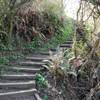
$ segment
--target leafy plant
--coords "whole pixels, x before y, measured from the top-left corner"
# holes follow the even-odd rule
[[[13,26],[14,18],[16,14],[18,8],[22,6],[23,4],[27,2],[27,0],[20,0],[18,3],[18,0],[13,0],[15,1],[11,0],[0,0],[0,13],[1,11],[0,18],[0,35],[2,34],[2,36],[0,36],[0,38],[0,42],[7,46],[8,44],[10,46],[12,42],[11,39],[12,41],[12,36]]]
[[[51,51],[50,55],[50,59],[52,60],[44,60],[43,62],[47,63],[44,65],[43,66],[48,69],[51,74],[53,75],[56,80],[63,78],[62,79],[64,78],[64,73],[65,75],[63,68],[62,63],[63,65],[63,52],[59,51],[58,51],[56,55],[53,55]],[[58,48],[58,50],[59,50],[59,49]]]
[[[74,59],[74,54],[70,49],[63,52],[63,51],[58,48],[58,49],[55,55],[52,54],[52,52],[50,52],[50,60],[46,60],[42,61],[45,62],[45,65],[43,65],[47,70],[48,68],[48,70],[51,74],[56,80],[63,80],[65,76],[67,76],[69,74],[74,75],[76,78],[77,74],[75,68],[75,63],[74,65],[73,60],[71,63],[71,59]],[[78,65],[78,62],[77,63]]]
[[[0,13],[1,11],[0,20],[0,49],[11,48],[11,47],[24,48],[29,48],[33,49],[38,47],[41,43],[42,41],[43,47],[45,43],[46,44],[46,48],[52,48],[65,41],[68,36],[69,32],[71,32],[71,26],[73,24],[69,24],[70,26],[70,27],[65,25],[64,20],[66,21],[67,20],[63,11],[63,9],[64,9],[62,0],[51,1],[49,0],[44,1],[32,0],[19,0],[21,1],[13,0],[15,1],[9,0],[0,0]],[[27,6],[31,4],[35,5],[30,7],[34,9],[35,10],[29,10]],[[69,20],[68,22],[70,22]],[[47,43],[48,42],[50,43]],[[11,45],[8,45],[9,44]],[[24,45],[26,46],[23,46]]]
[[[0,57],[0,65],[4,65],[10,62],[9,61],[7,58],[8,57]]]
[[[48,81],[46,81],[46,80],[42,75],[37,73],[35,77],[36,85],[38,88],[43,88],[48,86]]]
[[[43,97],[42,95],[42,100],[47,100],[47,96],[45,94]]]
[[[10,60],[8,61],[13,61],[18,59],[18,56],[16,55],[9,55],[7,58]]]

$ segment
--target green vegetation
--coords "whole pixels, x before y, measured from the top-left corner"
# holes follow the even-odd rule
[[[46,78],[41,74],[36,73],[35,80],[37,89],[41,92],[47,93],[40,97],[44,100],[48,100],[49,93],[54,96],[53,100],[65,100],[66,98],[69,100],[87,100],[92,99],[96,100],[96,99],[100,98],[100,74],[98,74],[100,69],[100,27],[100,5],[99,0],[80,0],[79,8],[77,12],[77,20],[74,20],[65,15],[64,9],[65,11],[64,4],[64,0],[0,0],[0,74],[1,74],[8,69],[4,66],[10,65],[10,61],[13,63],[19,59],[24,58],[27,54],[36,52],[48,51],[50,54],[50,60],[44,60],[44,67],[49,71],[45,72]],[[73,47],[66,50],[64,46],[70,46],[71,42]],[[56,97],[52,94],[55,93]],[[92,25],[88,24],[92,22]],[[50,88],[48,86],[50,82]],[[55,52],[51,52],[54,50]],[[70,40],[73,39],[73,41]],[[65,41],[68,40],[70,41]]]
[[[0,60],[0,64],[5,64],[13,60],[15,60],[19,58],[18,56],[21,56],[22,50],[20,49],[26,49],[24,50],[30,49],[30,51],[33,50],[46,50],[57,47],[59,44],[63,43],[66,39],[70,37],[73,32],[72,30],[73,30],[72,26],[73,26],[72,22],[73,20],[69,18],[66,17],[63,11],[64,7],[63,9],[62,1],[58,0],[53,2],[46,0],[48,1],[41,1],[41,3],[42,4],[38,5],[39,2],[38,1],[34,1],[29,2],[26,0],[22,0],[18,2],[17,0],[11,1],[13,0],[0,0],[0,13],[1,11],[0,18],[0,52],[12,52],[17,50],[17,49],[19,50],[19,54],[17,56],[16,52],[13,54],[8,53],[7,55],[3,55],[1,54]],[[31,4],[31,7],[35,10],[30,10],[29,11],[28,6],[28,5],[33,2],[34,8]],[[28,12],[23,12],[26,11],[22,9],[26,9],[27,11]],[[27,3],[27,7],[25,7],[26,5]],[[62,11],[62,14],[59,13],[61,13]],[[68,23],[69,25],[66,24]]]
[[[56,1],[59,3],[48,1],[48,0],[44,2],[45,1],[41,1],[41,6],[40,4],[41,9],[38,9],[38,1],[33,1],[35,7],[36,6],[37,6],[35,10],[33,11],[28,10],[27,12],[21,12],[23,11],[22,7],[24,4],[25,6],[27,1],[28,0],[24,1],[17,2],[17,0],[13,1],[9,0],[8,1],[4,0],[0,0],[0,6],[2,9],[1,11],[2,13],[0,17],[0,50],[22,48],[30,48],[34,49],[37,48],[43,44],[46,44],[46,48],[47,48],[51,48],[56,46],[64,41],[69,37],[68,35],[72,33],[72,26],[71,19],[69,22],[69,18],[63,18],[65,17],[64,12],[60,15],[64,8],[63,9],[62,1]],[[67,27],[66,21],[67,21],[69,25]],[[51,46],[49,47],[49,44],[51,44]],[[30,1],[29,5],[31,3]],[[27,9],[29,8],[24,8]]]
[[[37,73],[35,77],[36,85],[36,87],[42,89],[40,88],[44,88],[48,86],[48,82],[42,75]]]
[[[6,57],[0,57],[0,64],[3,65],[4,63],[4,65],[10,62],[9,61]]]

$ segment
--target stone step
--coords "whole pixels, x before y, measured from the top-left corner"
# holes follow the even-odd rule
[[[12,96],[4,98],[2,98],[2,100],[39,100],[37,99],[36,99],[34,95],[30,95],[32,96],[19,96],[15,97],[17,96]],[[0,99],[0,100],[1,100],[1,99]]]
[[[19,98],[19,97],[24,97],[24,98],[28,96],[33,96],[35,93],[37,93],[37,90],[35,88],[32,88],[33,89],[19,90],[19,91],[5,92],[5,93],[0,93],[0,100],[11,100],[10,98]],[[12,99],[12,100],[19,100],[19,99]],[[30,100],[30,99],[27,99],[27,100]],[[22,99],[25,100],[25,99]],[[21,100],[21,99],[20,100]],[[38,99],[37,100],[38,100]]]
[[[43,60],[47,60],[51,58],[47,57],[26,57],[26,60],[37,61],[42,62]]]
[[[17,67],[9,67],[8,70],[17,72],[21,72],[34,73],[32,74],[39,72],[43,70],[43,68],[39,69],[41,68],[29,68]]]
[[[57,48],[51,48],[50,51],[55,52],[57,51]]]
[[[35,53],[30,55],[32,57],[41,57],[45,58],[46,57],[50,57],[47,55],[43,55],[39,53]]]
[[[49,56],[51,54],[48,52],[39,52],[40,55],[45,55]]]
[[[17,70],[13,70],[11,69],[10,71],[10,67],[9,69],[1,74],[2,75],[35,75],[35,72],[31,73],[28,73],[24,71]],[[28,68],[27,66],[26,68]],[[12,65],[12,67],[13,67],[13,66]],[[24,67],[24,66],[23,65],[23,67]],[[20,67],[19,66],[19,68],[20,68]],[[0,76],[0,78],[1,78],[1,77]]]
[[[62,44],[72,44],[74,42],[72,41],[66,41]]]
[[[43,65],[45,63],[41,62],[37,62],[27,61],[22,61],[24,62],[20,62],[19,65],[24,66],[34,66],[39,67]]]
[[[12,74],[3,74],[5,75],[0,75],[0,78],[4,80],[33,80],[35,78],[35,74],[32,75],[28,74],[30,75],[26,74],[23,74],[21,75],[22,74],[18,75],[14,74],[16,75]]]
[[[44,64],[44,62],[42,61],[32,61],[32,58],[28,58],[31,60],[26,60],[22,61],[17,64],[14,65],[10,65],[6,66],[6,69],[10,67],[17,67],[30,68],[43,68],[42,64],[43,66]]]
[[[32,56],[49,56],[49,51],[45,51],[47,52],[36,52],[31,55]]]
[[[59,46],[62,47],[71,48],[73,46],[70,44],[63,44]]]
[[[6,82],[0,82],[0,88],[3,89],[23,89],[34,88],[35,86],[35,81],[31,81],[23,82],[19,82],[15,81],[17,82],[10,82],[4,83]]]

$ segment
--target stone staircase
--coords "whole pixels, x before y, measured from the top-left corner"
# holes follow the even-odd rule
[[[42,65],[45,63],[41,62],[46,59],[50,59],[49,55],[49,51],[47,52],[36,53],[30,56],[31,57],[27,57],[22,61],[20,61],[17,65],[5,66],[7,67],[7,71],[0,75],[0,100],[42,100],[38,93],[38,92],[35,87],[35,82],[34,77],[35,79],[35,73],[37,73],[41,71],[41,72],[45,71]],[[72,43],[71,39],[70,41],[67,41],[61,45],[60,44],[60,48],[65,48],[63,49],[67,48],[66,49],[71,47]],[[57,49],[52,49],[52,52],[55,52],[56,50]]]

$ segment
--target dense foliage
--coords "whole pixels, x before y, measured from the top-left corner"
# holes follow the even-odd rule
[[[64,7],[63,0],[7,0],[0,0],[0,13],[1,11],[0,18],[0,50],[4,51],[3,50],[7,49],[8,52],[8,50],[17,49],[18,53],[9,53],[7,57],[1,53],[0,58],[0,75],[4,70],[6,71],[3,65],[7,64],[11,61],[15,60],[21,57],[20,53],[20,49],[25,49],[21,51],[25,51],[27,49],[32,50],[34,53],[34,48],[39,54],[38,50],[41,51],[48,50],[50,54],[50,59],[46,60],[43,60],[43,65],[46,69],[41,70],[41,71],[48,70],[47,72],[40,74],[36,74],[35,78],[36,86],[36,87],[40,93],[41,94],[43,95],[43,100],[47,100],[49,98],[49,94],[54,96],[52,100],[56,99],[59,100],[73,100],[99,100],[100,96],[100,27],[100,7],[99,0],[80,0],[80,3],[79,8],[77,12],[77,19],[76,21],[66,16],[64,12]],[[68,45],[67,50],[64,47],[62,50],[61,44],[66,45]],[[73,38],[73,42],[72,40],[67,41],[69,43],[67,44],[66,41],[69,37],[71,39]],[[87,22],[94,23],[91,25]],[[56,96],[53,94],[55,92]],[[50,100],[53,97],[51,96]]]
[[[35,0],[36,1],[30,0],[18,0],[20,1],[14,0],[15,1],[9,0],[0,0],[1,14],[0,15],[0,49],[12,48],[13,47],[22,48],[23,44],[26,47],[30,47],[25,45],[34,43],[35,42],[37,44],[34,46],[37,46],[41,45],[42,41],[44,44],[45,42],[46,41],[55,35],[56,37],[62,36],[62,38],[63,42],[67,34],[71,33],[72,29],[71,28],[73,27],[71,27],[66,30],[65,28],[66,27],[67,27],[64,22],[67,19],[63,17],[65,16],[64,12],[62,12],[64,8],[62,3],[63,2],[59,0],[58,3],[52,1],[48,1],[48,0],[44,2],[45,1],[41,1]],[[57,39],[58,42],[61,39]],[[40,41],[39,43],[35,41]],[[40,3],[40,5],[37,4]],[[30,43],[31,41],[32,43]],[[34,48],[36,47],[32,47]],[[65,32],[66,31],[66,34]]]

